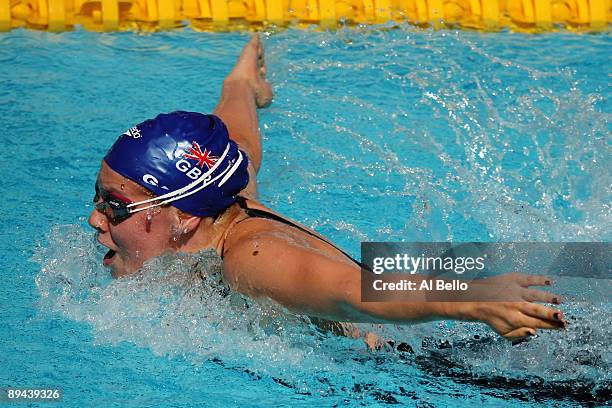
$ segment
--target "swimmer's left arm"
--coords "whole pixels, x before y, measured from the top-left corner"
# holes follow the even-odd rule
[[[253,297],[266,297],[274,300],[295,312],[338,321],[402,324],[445,319],[482,321],[488,324],[501,335],[508,338],[518,338],[534,333],[536,329],[557,329],[565,326],[559,311],[543,305],[532,303],[533,300],[550,302],[551,293],[537,290],[539,298],[523,301],[536,292],[527,286],[543,284],[542,278],[519,274],[505,275],[499,278],[504,280],[504,285],[514,288],[519,300],[511,302],[436,302],[419,300],[399,302],[361,302],[361,290],[360,269],[352,264],[323,255],[309,248],[302,247],[291,242],[291,238],[275,232],[239,242],[226,252],[224,267],[224,275],[234,289]]]
[[[230,245],[226,245],[224,264],[224,276],[233,289],[255,298],[268,297],[282,304],[293,311],[335,321],[355,322],[402,323],[430,320],[444,317],[444,310],[439,307],[440,303],[430,302],[361,302],[361,288],[360,269],[353,264],[324,255],[307,247],[296,244],[294,238],[277,231],[244,238],[232,237]]]

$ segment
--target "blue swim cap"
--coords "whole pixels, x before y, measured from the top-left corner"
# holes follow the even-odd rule
[[[154,119],[147,120],[131,128],[121,135],[106,154],[104,160],[114,171],[148,189],[158,197],[140,203],[146,203],[150,206],[169,203],[184,212],[198,216],[215,216],[236,201],[236,195],[247,186],[249,179],[247,168],[248,164],[248,156],[230,138],[225,124],[216,116],[190,112],[179,111],[167,114],[160,114]]]

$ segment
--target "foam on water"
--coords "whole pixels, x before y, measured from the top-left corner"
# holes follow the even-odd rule
[[[230,360],[252,358],[264,365],[284,367],[307,364],[308,347],[296,347],[293,343],[306,338],[317,340],[317,336],[303,337],[311,330],[309,321],[286,312],[271,302],[258,303],[229,290],[220,279],[221,259],[213,250],[155,258],[147,263],[137,274],[119,279],[111,279],[108,269],[103,268],[100,261],[104,252],[91,236],[75,225],[56,226],[48,237],[49,245],[38,249],[34,259],[41,264],[41,272],[36,279],[41,295],[40,305],[43,310],[59,312],[74,320],[86,322],[92,326],[97,342],[116,343],[127,341],[150,348],[157,355],[190,355],[195,360],[219,357]]]
[[[269,301],[254,301],[229,290],[221,278],[221,260],[213,250],[192,254],[169,255],[150,260],[136,275],[111,280],[109,271],[100,265],[104,251],[91,235],[76,225],[55,226],[47,237],[48,244],[39,247],[33,259],[42,266],[36,282],[41,294],[39,306],[44,313],[58,313],[91,326],[97,344],[116,344],[127,342],[146,348],[158,356],[186,358],[196,365],[209,360],[221,361],[224,366],[247,371],[253,375],[266,375],[303,393],[355,396],[364,393],[388,392],[387,396],[428,374],[453,378],[458,384],[475,383],[486,378],[492,388],[528,391],[525,384],[537,383],[541,392],[563,386],[566,398],[602,400],[608,396],[611,380],[609,339],[612,334],[612,327],[601,323],[612,319],[609,306],[574,302],[565,308],[571,322],[565,333],[543,332],[530,342],[515,346],[497,336],[480,324],[446,322],[403,327],[359,324],[362,330],[374,332],[386,338],[410,343],[415,351],[412,355],[388,350],[369,352],[362,341],[332,336],[316,329],[308,318],[296,315]],[[374,389],[360,388],[371,381],[373,371],[386,379]],[[422,372],[415,376],[417,367]]]

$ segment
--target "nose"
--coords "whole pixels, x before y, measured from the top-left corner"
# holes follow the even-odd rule
[[[88,224],[93,228],[100,232],[104,232],[108,231],[108,221],[105,215],[100,212],[94,208],[91,213],[88,219]]]

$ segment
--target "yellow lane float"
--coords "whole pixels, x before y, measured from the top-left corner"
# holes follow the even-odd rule
[[[405,22],[425,27],[451,27],[484,30],[495,30],[507,28],[517,31],[537,32],[562,28],[585,31],[603,31],[609,29],[611,0],[0,0],[0,32],[20,27],[59,32],[72,29],[78,24],[92,31],[139,30],[164,30],[183,26],[188,22],[195,30],[220,31],[277,26],[304,26],[317,25],[323,28],[334,28],[340,25],[378,24],[390,21]]]

